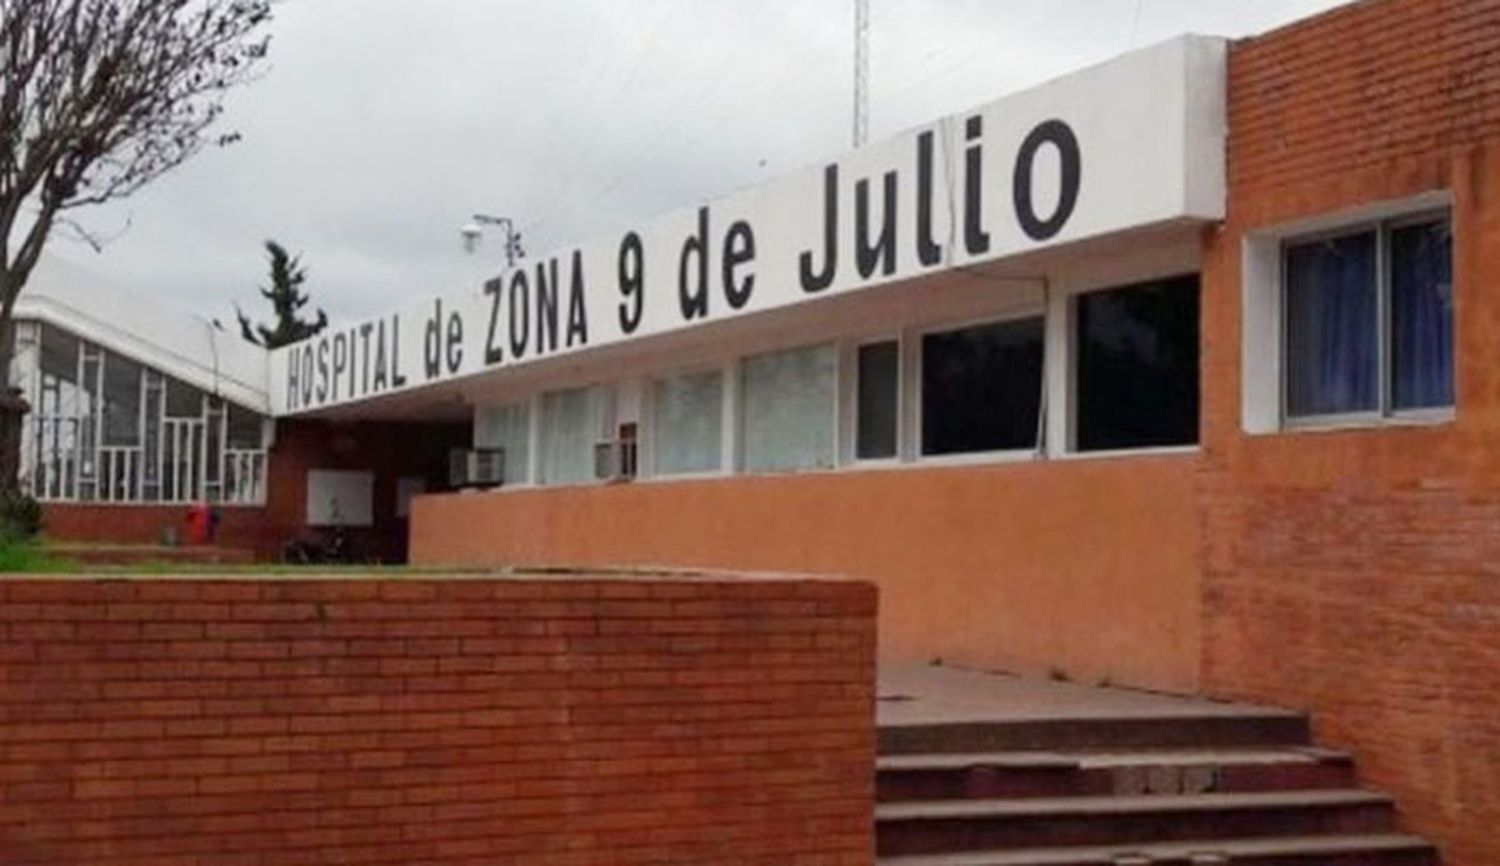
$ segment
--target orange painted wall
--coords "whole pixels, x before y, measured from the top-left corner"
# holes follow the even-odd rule
[[[1197,684],[1200,567],[1193,493],[1194,457],[1185,455],[687,481],[421,497],[413,511],[412,561],[423,565],[488,563],[643,564],[846,574],[873,580],[881,591],[880,634],[883,659],[944,661],[1042,674],[1058,670],[1080,681],[1109,681],[1190,692]]]

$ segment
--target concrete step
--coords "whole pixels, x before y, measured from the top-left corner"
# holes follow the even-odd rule
[[[1254,793],[1136,796],[1087,796],[1022,799],[942,800],[877,804],[876,810],[877,852],[883,857],[1006,849],[1075,846],[1115,846],[1118,851],[1149,843],[1213,839],[1384,833],[1390,831],[1393,805],[1386,796],[1357,790]]]
[[[1228,749],[1153,749],[1095,752],[1006,752],[900,755],[881,756],[877,762],[877,798],[882,802],[971,798],[1040,797],[1212,793],[1349,788],[1355,783],[1353,763],[1347,754],[1309,747]]]
[[[878,866],[1340,866],[1437,866],[1438,860],[1434,847],[1421,838],[1396,834],[1320,836],[1212,840],[1084,847],[1015,849],[1005,851],[881,858]]]
[[[881,724],[878,731],[878,750],[881,755],[1004,752],[1063,752],[1083,750],[1196,749],[1228,749],[1258,747],[1295,747],[1311,745],[1308,718],[1299,713],[1268,711],[1260,713],[1187,715],[1029,719],[1013,719],[1004,721],[901,724]]]

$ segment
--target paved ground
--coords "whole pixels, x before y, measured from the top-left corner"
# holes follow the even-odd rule
[[[894,666],[882,665],[879,672],[878,725],[889,726],[995,721],[1021,721],[1072,719],[1218,717],[1262,716],[1282,712],[1276,708],[1181,697],[1122,688],[1094,687],[1041,679],[1031,679],[930,665]]]

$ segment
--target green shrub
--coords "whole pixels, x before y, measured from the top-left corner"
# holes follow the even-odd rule
[[[9,495],[0,500],[0,540],[19,541],[33,539],[40,533],[42,526],[42,511],[40,503],[32,496],[17,493]]]

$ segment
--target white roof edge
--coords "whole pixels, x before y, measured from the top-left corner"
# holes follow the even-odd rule
[[[139,363],[145,364],[195,387],[262,414],[270,414],[268,379],[269,351],[245,341],[237,332],[229,333],[196,315],[169,307],[141,293],[131,292],[85,269],[54,257],[44,257],[17,300],[14,319],[43,321]]]

